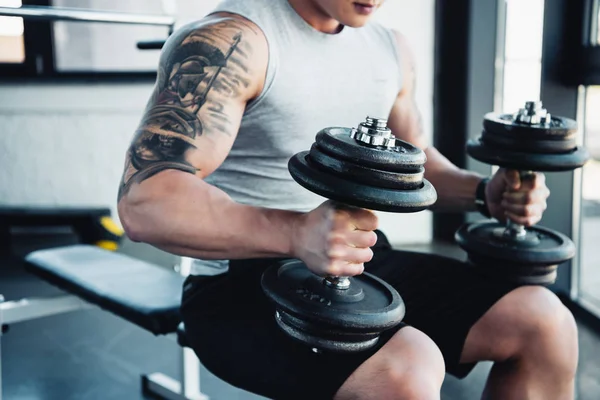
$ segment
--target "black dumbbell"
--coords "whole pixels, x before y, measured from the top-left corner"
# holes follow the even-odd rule
[[[563,117],[551,116],[542,106],[542,102],[526,102],[525,106],[514,114],[504,114],[490,113],[485,116],[483,125],[484,129],[480,138],[468,142],[467,151],[470,156],[484,163],[519,171],[521,179],[525,180],[536,171],[545,172],[574,170],[583,166],[589,157],[587,151],[576,143],[577,122]],[[504,226],[498,222],[487,221],[471,224],[464,224],[456,233],[455,237],[458,243],[467,253],[471,263],[487,273],[519,283],[546,285],[555,283],[558,265],[573,258],[575,254],[575,247],[572,241],[564,234],[539,226],[526,228],[509,220]]]
[[[424,152],[408,143],[394,138],[384,119],[369,118],[354,129],[335,127],[325,128],[316,135],[316,140],[309,151],[300,152],[290,159],[288,166],[291,175],[300,185],[313,192],[331,200],[343,207],[352,206],[381,211],[404,213],[421,211],[434,203],[437,198],[434,188],[424,177],[424,166],[426,159]],[[264,292],[276,307],[275,317],[279,326],[285,333],[316,351],[353,352],[367,349],[376,344],[380,333],[399,324],[405,316],[404,302],[396,290],[384,281],[366,272],[354,277],[317,276],[308,269],[304,263],[298,260],[290,260],[270,267],[262,275],[261,284]]]

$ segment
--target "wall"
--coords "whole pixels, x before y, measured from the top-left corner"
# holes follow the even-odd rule
[[[111,206],[114,210],[124,153],[151,90],[151,84],[12,84],[2,83],[0,90],[0,205],[41,206]],[[417,100],[422,112],[426,131],[430,136],[432,123],[432,108],[434,0],[411,1],[407,0],[389,0],[378,13],[379,20],[402,31],[407,37],[414,51],[419,71]],[[395,243],[427,242],[431,237],[431,216],[429,212],[422,212],[418,214],[382,217],[382,227]],[[189,0],[181,4],[180,13],[188,21],[193,14],[201,15],[199,10],[194,11],[191,5],[199,3]],[[202,1],[202,7],[212,7],[215,1]]]
[[[11,85],[3,84],[0,88],[0,158],[2,165],[0,172],[0,200],[2,204],[19,205],[70,206],[115,206],[118,184],[122,170],[124,153],[152,88],[151,84],[127,85],[67,85],[47,84]]]

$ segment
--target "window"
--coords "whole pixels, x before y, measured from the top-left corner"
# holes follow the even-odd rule
[[[581,89],[581,96],[583,115],[580,122],[583,135],[583,143],[590,154],[591,158],[582,170],[580,192],[575,194],[580,198],[580,205],[575,214],[575,221],[578,226],[578,284],[578,301],[600,317],[600,255],[600,249],[598,245],[600,241],[600,183],[600,116],[597,112],[600,107],[600,86],[591,86]],[[600,16],[600,0],[595,0],[591,15],[591,45],[600,45],[600,32],[599,28]]]
[[[595,0],[594,4],[593,15],[592,17],[593,19],[592,37],[596,45],[600,45],[600,0]]]
[[[597,15],[595,27],[596,33],[596,40],[598,45],[600,45],[600,1],[598,0],[595,2],[596,6],[596,15]]]
[[[17,17],[0,17],[0,79],[13,77],[63,79],[84,78],[102,79],[106,77],[154,79],[160,53],[156,50],[139,50],[136,45],[141,41],[165,41],[170,33],[170,26],[112,23],[61,21],[43,21]],[[69,8],[115,13],[124,13],[148,16],[173,16],[176,22],[176,27],[201,18],[212,10],[220,0],[127,0],[0,0],[0,6],[16,7],[34,5],[46,7]]]
[[[57,72],[154,72],[158,63],[159,52],[138,50],[136,46],[138,41],[150,39],[166,39],[168,35],[168,27],[156,26],[57,21],[52,23],[55,66]],[[159,15],[164,14],[160,0],[92,0],[86,2],[86,9],[144,14]],[[81,0],[53,0],[51,5],[59,7],[81,8]]]
[[[18,17],[0,17],[0,63],[15,64],[22,64],[25,60],[24,29],[23,19]],[[0,6],[17,8],[21,6],[21,0],[0,0]]]
[[[600,241],[600,186],[597,182],[600,182],[600,115],[596,112],[600,107],[600,86],[588,87],[585,102],[586,116],[583,128],[585,146],[590,153],[591,159],[583,169],[581,191],[581,213],[579,249],[580,285],[580,296],[582,300],[596,310],[600,310],[600,249],[598,245]]]
[[[506,20],[504,57],[502,99],[501,112],[513,113],[522,108],[525,102],[539,100],[540,96],[543,30],[544,0],[505,0],[506,10]]]

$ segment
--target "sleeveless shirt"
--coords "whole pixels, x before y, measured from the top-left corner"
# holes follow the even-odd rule
[[[326,199],[308,191],[295,182],[288,172],[287,161],[297,152],[309,150],[318,132],[327,126],[355,127],[368,116],[387,118],[402,85],[400,62],[394,33],[373,20],[359,28],[344,27],[339,33],[331,34],[320,32],[307,23],[286,0],[224,0],[210,13],[225,12],[240,15],[255,24],[262,32],[267,40],[269,56],[264,87],[259,96],[247,104],[238,133],[230,152],[220,167],[204,180],[223,190],[236,202],[255,206],[302,211],[314,209]],[[190,272],[200,274],[217,273],[210,268],[224,269],[228,263],[224,261],[208,261],[194,260]]]

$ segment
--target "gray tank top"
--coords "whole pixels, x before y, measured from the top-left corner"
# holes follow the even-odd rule
[[[246,107],[238,134],[230,152],[222,165],[205,180],[228,193],[235,201],[250,205],[307,212],[326,200],[303,188],[292,179],[287,168],[288,161],[295,153],[309,149],[318,131],[329,126],[356,127],[367,115],[387,117],[401,88],[402,80],[399,57],[393,32],[373,21],[361,28],[344,27],[339,34],[327,34],[316,30],[300,17],[286,0],[224,0],[212,11],[238,14],[253,22],[262,30],[268,42],[269,56],[266,80],[262,93]],[[199,262],[194,262],[191,273],[201,273]]]

